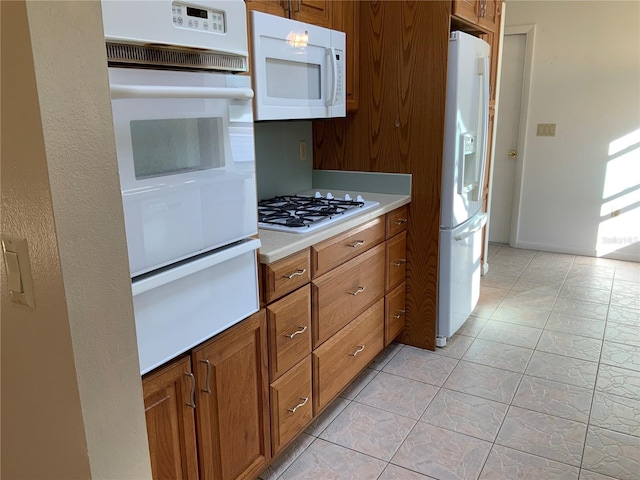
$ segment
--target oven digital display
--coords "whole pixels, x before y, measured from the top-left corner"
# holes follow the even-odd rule
[[[208,12],[205,10],[195,8],[191,7],[187,7],[187,15],[193,17],[208,19]]]

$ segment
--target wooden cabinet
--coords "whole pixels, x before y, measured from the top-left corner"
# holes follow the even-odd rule
[[[313,394],[315,415],[321,410],[347,386],[350,381],[383,349],[383,329],[384,301],[381,299],[333,336],[313,352],[314,389]]]
[[[263,297],[266,304],[281,297],[308,283],[311,277],[309,249],[306,249],[271,264],[265,265],[261,265],[263,292]]]
[[[190,357],[184,357],[144,377],[143,382],[144,403],[153,479],[198,479],[198,472],[196,438],[194,411],[191,395],[192,377]]]
[[[346,108],[349,113],[358,110],[359,98],[358,94],[359,76],[359,60],[360,38],[359,32],[360,18],[360,0],[343,0],[341,1],[333,2],[333,29],[346,32],[346,83],[345,87],[346,103]]]
[[[456,19],[461,20],[472,25],[477,25],[486,31],[493,32],[499,31],[501,19],[502,7],[502,0],[452,0],[452,16]]]
[[[314,149],[313,153],[314,169],[406,173],[412,174],[412,196],[407,225],[407,263],[406,278],[407,326],[401,342],[435,350],[441,188],[449,30],[451,23],[451,1],[384,1],[380,2],[360,2],[359,110],[345,119],[326,119],[313,121]],[[424,95],[426,84],[430,94]]]
[[[313,413],[311,362],[311,355],[306,357],[276,381],[272,383],[270,388],[271,396],[271,418],[273,450],[274,454],[280,451],[283,447],[303,430],[312,421]]]
[[[385,296],[385,323],[384,344],[385,348],[388,345],[397,337],[402,333],[405,327],[405,316],[406,312],[405,308],[405,295],[406,285],[405,281]]]
[[[265,467],[271,456],[270,440],[269,407],[265,311],[260,311],[192,351],[193,366],[196,373],[198,444],[200,479],[230,480],[255,478]]]
[[[172,362],[143,377],[143,387],[153,479],[207,479],[224,480],[251,479],[260,473],[271,457],[270,438],[266,330],[265,312],[262,310],[192,350],[190,354]]]
[[[384,216],[319,243],[311,247],[311,258],[313,278],[316,278],[321,275],[355,257],[384,241],[385,235],[385,227]]]
[[[407,256],[406,245],[408,217],[408,206],[403,206],[391,212],[386,215],[386,229],[387,233],[386,250],[385,310],[384,335],[384,346],[386,346],[397,337],[403,333],[406,325],[406,278]]]
[[[269,357],[269,367],[270,377],[272,381],[279,377],[311,352],[311,287],[307,285],[275,302],[267,307]]]
[[[299,21],[313,24],[328,28],[332,28],[332,12],[333,2],[329,0],[246,0],[246,5],[249,10],[254,10],[293,19]]]
[[[385,291],[387,292],[391,290],[401,283],[405,282],[406,266],[406,232],[402,232],[386,241],[386,268]]]
[[[312,336],[314,349],[328,339],[370,305],[384,295],[385,270],[384,266],[385,254],[384,244],[380,244],[355,258],[312,281],[312,323],[313,329]]]

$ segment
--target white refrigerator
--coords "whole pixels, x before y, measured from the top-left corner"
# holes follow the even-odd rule
[[[445,346],[447,338],[453,335],[467,319],[477,304],[480,290],[482,231],[488,217],[482,211],[483,181],[485,169],[488,132],[489,78],[490,71],[489,62],[490,46],[481,39],[462,32],[451,32],[449,50],[441,206],[438,298],[437,346]]]

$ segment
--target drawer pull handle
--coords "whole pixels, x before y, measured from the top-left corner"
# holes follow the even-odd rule
[[[359,345],[357,350],[352,354],[349,355],[355,357],[365,349],[365,345]]]
[[[352,295],[355,296],[359,294],[360,293],[364,292],[366,288],[364,287],[358,287],[358,289],[354,292],[348,292]]]
[[[398,319],[407,312],[404,310],[399,310],[399,313],[395,315],[393,315],[393,318]]]
[[[195,409],[196,408],[195,399],[195,378],[193,374],[194,373],[185,373],[185,377],[186,376],[190,377],[191,382],[190,399],[191,400],[187,403],[187,407],[188,406]]]
[[[407,262],[407,260],[405,259],[400,259],[396,262],[392,264],[396,267],[399,267]]]
[[[307,330],[307,326],[301,326],[303,327],[299,327],[299,329],[291,334],[287,335],[285,335],[286,337],[291,339],[295,337],[296,335],[304,333]]]
[[[310,397],[302,397],[299,399],[303,401],[291,409],[290,407],[288,410],[288,411],[292,413],[295,413],[297,409],[303,406],[308,402],[309,398]]]
[[[202,391],[209,394],[211,393],[210,385],[211,375],[211,365],[209,360],[202,360],[199,362],[206,364],[207,366],[207,372],[206,385],[205,387]]]
[[[356,248],[365,244],[367,242],[364,240],[359,240],[352,244],[349,245],[353,248]]]
[[[402,225],[407,223],[408,221],[408,219],[406,218],[400,218],[393,222],[397,225]]]
[[[283,278],[292,279],[293,277],[300,276],[306,273],[306,267],[305,269],[297,270],[294,272],[288,275],[283,275]]]

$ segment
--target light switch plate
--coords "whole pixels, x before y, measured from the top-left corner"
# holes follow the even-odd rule
[[[7,235],[2,235],[1,238],[4,265],[10,297],[12,302],[31,307],[35,307],[33,285],[27,241],[25,238],[14,237]]]

